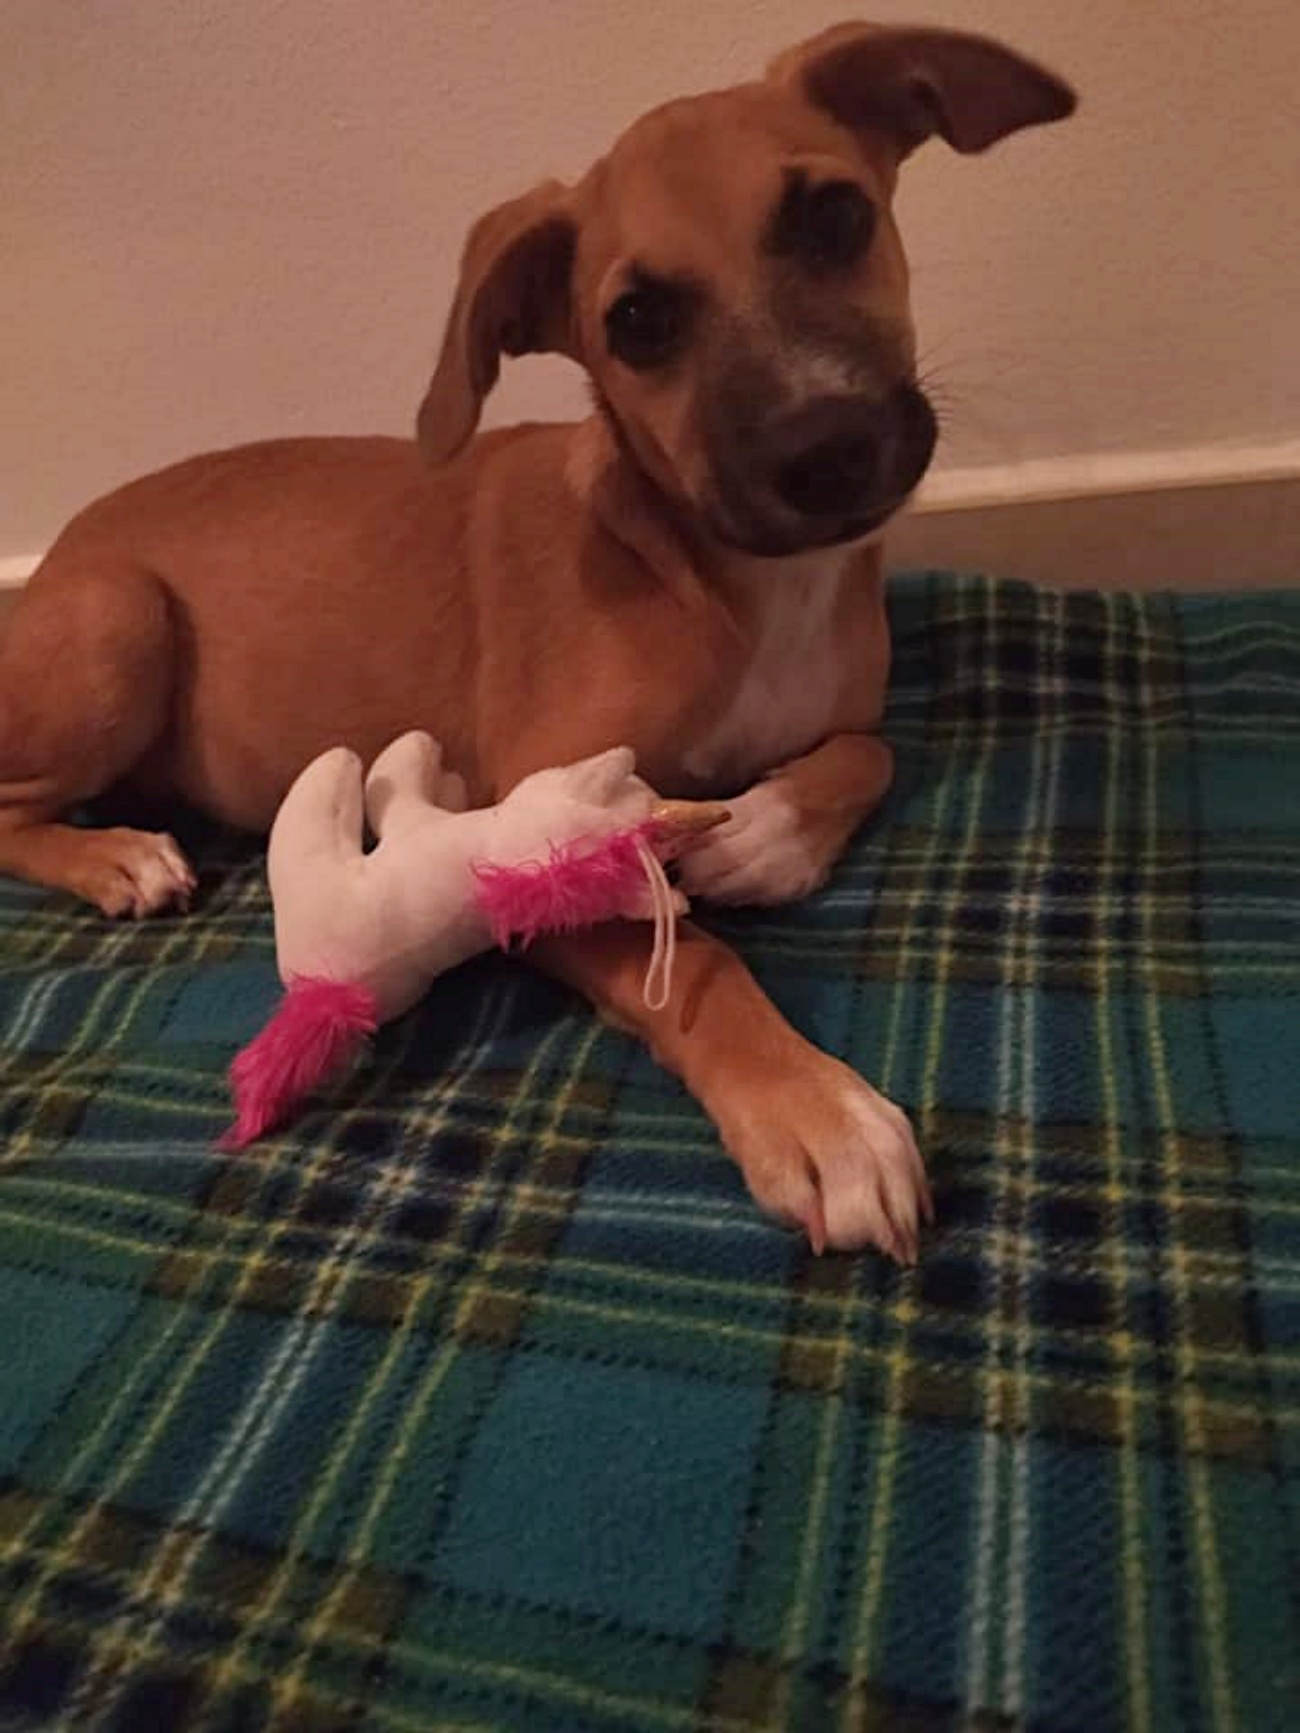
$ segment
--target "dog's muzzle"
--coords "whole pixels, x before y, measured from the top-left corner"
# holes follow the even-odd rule
[[[822,397],[763,421],[753,429],[738,460],[721,478],[718,503],[719,527],[725,538],[755,553],[777,555],[858,539],[883,524],[907,501],[931,462],[937,438],[937,419],[923,391],[910,383],[897,386],[884,399],[852,394]]]

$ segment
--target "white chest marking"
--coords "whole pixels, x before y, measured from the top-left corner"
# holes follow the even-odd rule
[[[828,732],[840,691],[842,649],[836,630],[837,607],[847,563],[839,552],[805,562],[798,569],[763,573],[756,581],[764,584],[750,660],[729,705],[708,734],[685,755],[684,766],[690,775],[708,783],[744,783],[814,746]]]

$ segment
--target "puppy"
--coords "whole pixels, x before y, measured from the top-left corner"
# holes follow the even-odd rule
[[[66,528],[12,613],[0,642],[0,870],[84,897],[111,915],[140,915],[189,898],[194,877],[171,838],[129,829],[83,830],[60,822],[70,807],[119,784],[186,802],[236,826],[264,832],[297,771],[324,749],[343,742],[369,759],[403,730],[425,728],[441,739],[475,801],[496,800],[528,772],[626,742],[662,794],[734,796],[734,819],[683,863],[686,891],[725,902],[778,903],[814,889],[891,782],[891,753],[878,734],[890,661],[877,536],[919,483],[935,448],[936,420],[916,381],[906,262],[891,208],[900,163],[931,135],[976,153],[1018,129],[1066,117],[1075,99],[1060,79],[997,43],[957,32],[847,25],[783,54],[759,81],[671,103],[638,120],[575,186],[549,183],[486,214],[470,233],[437,367],[419,413],[419,440],[293,440],[200,457],[125,487],[87,509]],[[646,931],[618,924],[539,947],[538,960],[644,1039],[699,1098],[763,1208],[805,1229],[816,1248],[874,1245],[911,1260],[930,1197],[905,1115],[843,1065],[812,1047],[783,1020],[730,949],[692,927],[684,931],[671,1000],[657,1012],[642,1003]],[[585,422],[473,434],[504,354],[567,354],[588,371],[595,405]]]

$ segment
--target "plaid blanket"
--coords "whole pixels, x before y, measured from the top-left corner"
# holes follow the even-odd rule
[[[61,899],[6,885],[0,897],[0,1725],[165,1730],[506,1729],[664,1733],[680,1729],[1271,1730],[1300,1727],[1300,594],[1228,599],[1074,596],[925,574],[895,590],[897,788],[825,892],[796,910],[716,919],[794,1020],[912,1111],[935,1179],[940,1222],[912,1273],[870,1256],[816,1258],[757,1215],[694,1104],[639,1051],[552,984],[497,956],[442,981],[417,1013],[383,1032],[372,1062],[287,1135],[237,1157],[213,1151],[228,1114],[223,1071],[275,997],[271,930],[257,856],[218,835],[198,835],[202,899],[197,916],[112,927]]]

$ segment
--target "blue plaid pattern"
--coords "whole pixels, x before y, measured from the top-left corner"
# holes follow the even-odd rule
[[[644,1055],[556,987],[497,956],[450,976],[291,1132],[237,1156],[213,1150],[229,1112],[223,1072],[275,998],[271,925],[257,853],[196,826],[202,897],[196,916],[112,927],[61,898],[0,886],[0,1726],[150,1730],[722,1730],[1033,1729],[1037,1733],[1284,1733],[1300,1721],[1300,594],[1225,598],[1067,596],[933,573],[894,588],[896,789],[825,891],[795,910],[713,918],[800,1027],[878,1082],[913,1113],[935,1182],[940,1222],[911,1273],[870,1256],[817,1258],[758,1216],[698,1110]]]

